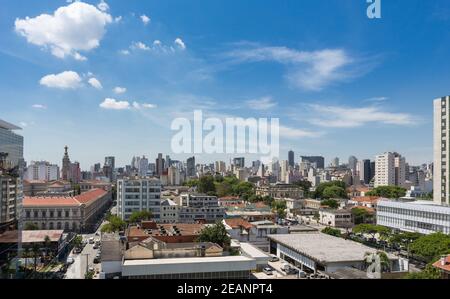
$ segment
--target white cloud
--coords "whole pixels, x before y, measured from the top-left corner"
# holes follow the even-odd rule
[[[288,68],[287,79],[295,86],[307,90],[318,91],[333,83],[342,81],[356,75],[355,71],[348,69],[354,63],[354,59],[345,51],[341,49],[327,49],[316,51],[300,51],[284,47],[265,47],[253,46],[249,48],[234,50],[227,53],[226,56],[233,58],[236,63],[272,61],[280,63],[284,65]]]
[[[119,53],[123,55],[129,55],[130,53],[130,51],[128,50],[120,50]]]
[[[122,87],[115,87],[113,90],[114,93],[118,94],[122,94],[126,92],[127,90],[126,88]]]
[[[122,16],[119,16],[114,18],[114,22],[118,23],[122,20]]]
[[[283,137],[292,139],[308,137],[319,137],[323,135],[323,133],[321,132],[315,132],[302,129],[300,129],[292,128],[280,125],[279,127],[280,137]]]
[[[133,104],[132,104],[134,108],[138,110],[145,109],[153,109],[157,107],[157,106],[153,104],[143,103],[133,102]]]
[[[163,43],[159,40],[154,40],[153,45],[156,46],[161,46],[162,44]]]
[[[23,122],[21,122],[18,124],[22,127],[26,127],[29,125],[27,123],[22,121]]]
[[[40,84],[51,88],[68,89],[75,89],[81,86],[82,79],[81,78],[78,74],[78,73],[71,71],[64,71],[64,72],[57,74],[52,74],[44,76],[40,81]]]
[[[106,30],[106,25],[112,22],[112,18],[109,14],[98,9],[94,6],[86,3],[77,1],[65,6],[59,8],[51,15],[45,13],[33,18],[15,19],[15,30],[21,35],[26,38],[29,43],[49,49],[53,55],[59,58],[64,58],[67,56],[71,56],[78,60],[87,60],[77,51],[89,51],[98,47],[103,36]]]
[[[151,50],[151,48],[142,42],[136,42],[132,44],[131,49],[137,49],[147,51]]]
[[[100,0],[102,1],[97,5],[98,9],[99,9],[104,12],[108,11],[109,10],[109,6],[104,0]]]
[[[103,87],[101,83],[98,79],[94,78],[90,78],[88,81],[89,84],[93,87],[97,89],[102,89]]]
[[[106,98],[100,105],[100,107],[104,109],[115,110],[125,110],[130,109],[130,105],[128,101],[118,101],[114,99],[110,98]]]
[[[246,101],[247,106],[251,109],[258,110],[267,110],[276,106],[278,104],[277,103],[273,101],[272,97],[263,97],[263,98]]]
[[[148,25],[146,24],[150,23],[151,19],[147,16],[144,14],[145,15],[141,15],[140,17],[142,21],[144,24],[144,25]]]
[[[320,116],[309,120],[310,122],[316,125],[324,127],[347,128],[359,127],[369,123],[378,123],[394,125],[410,125],[414,123],[414,118],[412,115],[404,113],[395,113],[383,111],[379,106],[372,106],[357,108],[334,106],[327,106],[314,104],[309,106],[313,111],[314,114]]]
[[[176,46],[177,45],[181,50],[185,50],[186,49],[186,45],[185,44],[181,38],[176,38],[174,42]]]
[[[153,104],[145,103],[139,103],[135,101],[134,100],[131,105],[129,101],[120,101],[110,98],[106,98],[100,105],[100,107],[104,109],[117,110],[128,110],[132,108],[135,110],[152,109],[156,108],[157,106]]]
[[[46,109],[48,108],[44,105],[40,104],[34,104],[33,103],[32,108],[39,109]]]

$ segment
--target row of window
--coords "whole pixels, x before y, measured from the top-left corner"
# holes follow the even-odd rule
[[[66,217],[66,218],[70,217],[70,210],[63,210],[65,211],[59,210],[56,211],[52,210],[49,211],[45,210],[35,210],[31,211],[27,210],[26,213],[26,218],[32,218],[31,215],[33,215],[33,218],[59,218]],[[75,210],[72,210],[72,216],[76,217],[77,215],[78,217],[78,210],[73,209]]]
[[[402,215],[417,217],[425,218],[433,220],[450,221],[450,213],[439,213],[422,211],[406,209],[390,207],[382,206],[378,205],[378,212],[384,212]]]

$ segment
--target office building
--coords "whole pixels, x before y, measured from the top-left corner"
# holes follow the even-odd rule
[[[245,166],[245,158],[241,157],[237,157],[239,158],[234,158],[233,160],[233,164],[235,168],[244,168]]]
[[[0,153],[7,153],[6,157],[5,166],[10,169],[16,167],[20,166],[23,162],[23,137],[13,132],[17,130],[21,130],[21,128],[0,119]]]
[[[369,184],[371,179],[371,164],[370,160],[366,159],[359,161],[358,162],[358,170],[357,172],[359,176],[359,179],[365,184]]]
[[[436,232],[441,232],[446,234],[450,234],[450,207],[448,206],[438,205],[430,201],[407,201],[379,200],[377,206],[377,224],[389,227],[395,230],[410,232],[417,232],[423,234],[430,234]]]
[[[450,152],[449,154],[450,144],[449,132],[450,125],[449,120],[450,96],[447,96],[434,100],[434,154],[433,173],[434,197],[433,195],[434,201],[438,204],[450,204],[450,182],[449,178],[450,164]]]
[[[319,169],[324,169],[325,163],[324,157],[320,156],[301,156],[301,162],[312,164],[315,164],[315,167]]]
[[[356,174],[356,169],[358,161],[356,157],[354,156],[350,156],[348,160],[348,167],[352,172],[352,174]]]
[[[162,157],[162,153],[160,153],[159,152],[158,157],[156,160],[156,175],[158,176],[162,176],[163,174],[165,162],[164,158]]]
[[[195,157],[191,157],[187,159],[187,166],[186,168],[187,172],[186,174],[188,178],[196,177],[196,170]]]
[[[132,213],[136,211],[149,211],[152,213],[152,217],[155,221],[159,221],[160,217],[161,193],[161,184],[160,180],[153,178],[142,178],[138,179],[121,179],[117,181],[117,215],[124,220],[128,220]]]
[[[289,166],[293,168],[295,165],[295,156],[293,151],[291,150],[288,152],[288,156]]]
[[[214,223],[218,220],[222,220],[225,215],[225,211],[224,207],[220,206],[218,200],[216,196],[210,196],[202,194],[182,194],[180,203],[179,212],[179,222],[184,223],[202,222],[209,223]]]

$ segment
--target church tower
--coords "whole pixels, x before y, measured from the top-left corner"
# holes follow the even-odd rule
[[[71,177],[71,162],[68,153],[68,148],[69,147],[65,146],[65,152],[64,156],[62,160],[62,179],[66,181],[70,181]]]

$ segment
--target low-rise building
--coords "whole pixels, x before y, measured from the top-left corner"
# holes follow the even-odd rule
[[[350,211],[342,209],[343,210],[326,209],[322,209],[320,210],[319,211],[319,223],[329,226],[333,227],[342,228],[351,228],[353,225],[352,213]]]
[[[126,231],[126,235],[128,242],[140,242],[150,237],[152,237],[166,243],[190,243],[195,242],[202,229],[206,226],[203,224],[191,223],[158,224],[151,221],[143,221],[140,226],[130,226]]]
[[[437,268],[440,271],[442,280],[443,279],[450,279],[450,253],[449,255],[445,255],[443,256],[437,261],[433,264],[433,267]]]
[[[179,206],[173,201],[169,199],[164,199],[161,201],[160,218],[160,223],[175,223],[179,222]]]
[[[268,196],[278,199],[289,198],[298,199],[303,198],[303,189],[297,185],[280,183],[265,185],[256,188],[256,195],[261,197]]]
[[[179,222],[186,223],[204,222],[205,223],[214,223],[219,220],[223,219],[225,215],[225,207],[219,206],[217,196],[210,196],[202,194],[182,194],[178,213],[179,215]]]
[[[342,268],[354,268],[365,271],[367,267],[365,261],[366,255],[377,253],[377,250],[359,243],[341,238],[332,236],[317,232],[319,233],[305,233],[282,235],[273,235],[269,236],[271,243],[271,249],[272,253],[285,260],[302,269],[305,267],[315,272],[320,271],[322,272],[333,273]],[[387,253],[392,272],[408,272],[408,262],[394,255]]]
[[[101,216],[111,204],[111,193],[101,189],[93,189],[89,191],[73,197],[25,197],[23,203],[24,223],[33,223],[43,230],[48,229],[53,229],[76,232],[85,232],[93,230],[98,220]]]
[[[356,196],[358,197],[353,197],[348,201],[348,205],[359,206],[361,206],[374,209],[375,210],[376,210],[378,201],[384,198],[377,196]]]
[[[436,232],[441,232],[446,234],[450,234],[450,206],[438,205],[431,201],[409,201],[383,200],[379,200],[377,208],[377,224],[391,228],[395,230],[411,232],[416,232],[424,234],[430,234]]]
[[[88,180],[84,181],[81,181],[79,184],[81,192],[85,192],[94,189],[103,189],[108,192],[112,190],[112,185],[111,183],[99,180]]]

